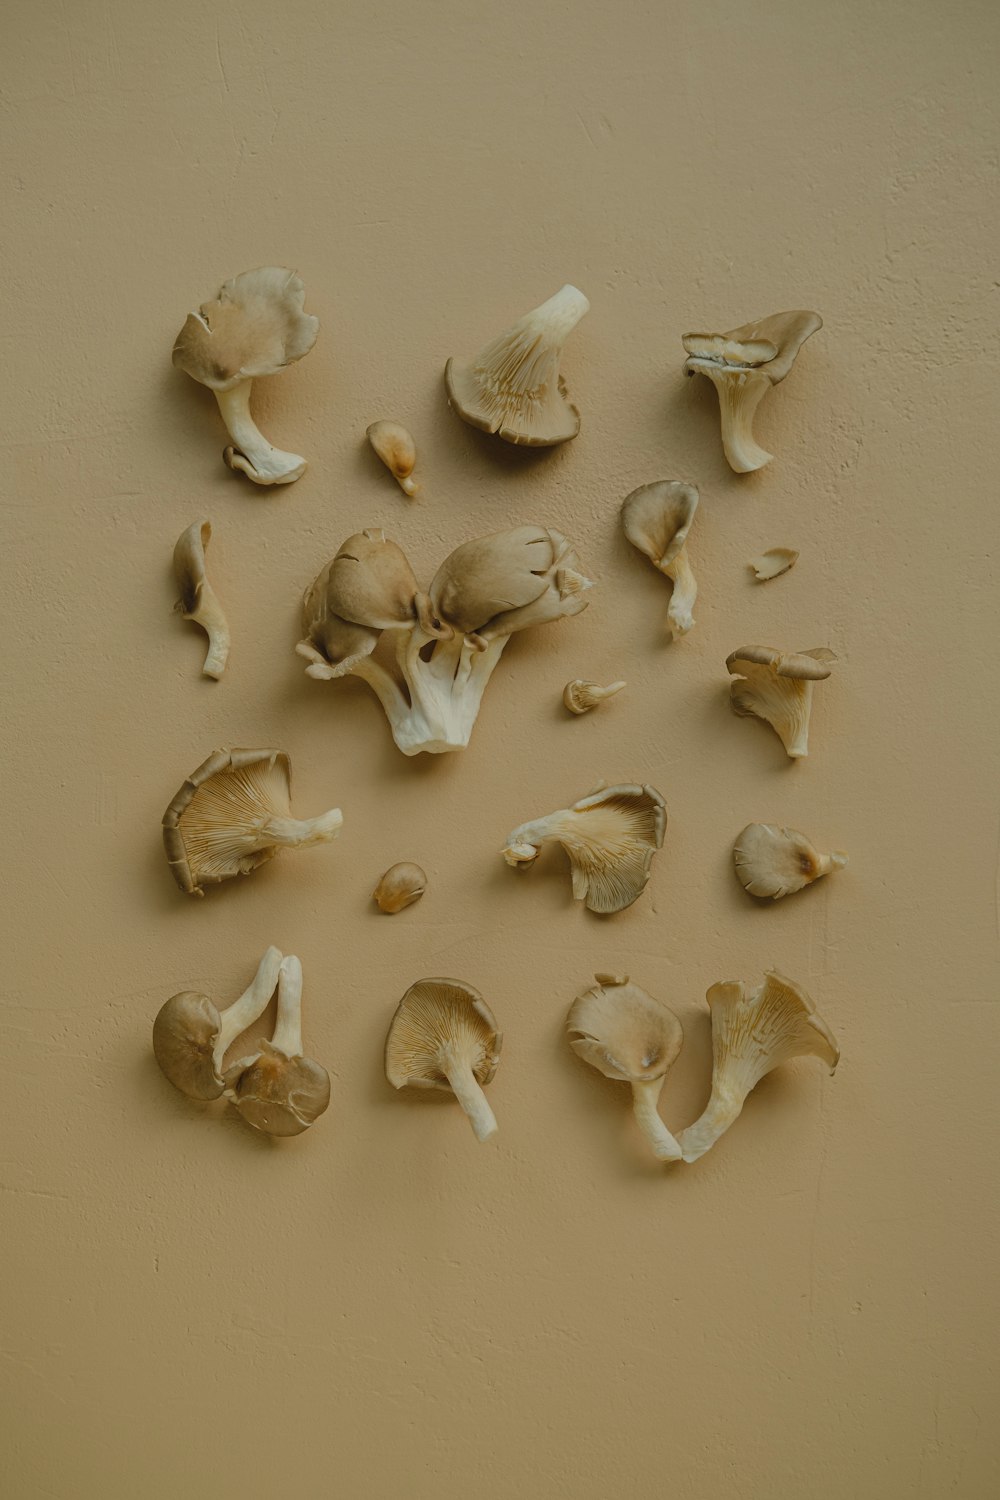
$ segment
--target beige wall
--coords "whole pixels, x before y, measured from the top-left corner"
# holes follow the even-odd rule
[[[4,1491],[12,1500],[277,1496],[846,1500],[982,1500],[998,1492],[993,1345],[997,952],[996,469],[996,178],[997,9],[986,2],[471,4],[466,0],[165,5],[7,0],[5,257],[11,633],[22,645],[9,703],[5,909],[15,925],[4,978]],[[293,653],[299,591],[348,533],[372,522],[402,541],[423,579],[459,540],[528,518],[566,529],[599,584],[586,615],[517,640],[497,670],[470,750],[443,760],[404,761],[364,686],[310,683]],[[843,1044],[839,1076],[803,1061],[763,1084],[728,1139],[695,1168],[659,1169],[636,1138],[625,1091],[583,1067],[564,1044],[564,1012],[595,969],[621,968],[679,1010],[688,1040],[662,1103],[675,1128],[695,1117],[708,1089],[707,984],[775,965],[806,983]],[[334,1075],[330,1113],[302,1140],[274,1144],[172,1092],[152,1064],[149,1024],[165,996],[187,985],[235,996],[268,941],[303,957],[308,1046]],[[299,267],[323,332],[311,357],[258,395],[268,434],[312,459],[304,481],[278,494],[257,490],[222,467],[223,433],[211,397],[171,369],[168,351],[185,312],[229,274],[270,261]],[[185,773],[219,743],[282,745],[293,754],[298,810],[344,809],[343,837],[195,902],[174,890],[159,849],[159,814]],[[585,421],[578,442],[537,458],[492,445],[446,411],[440,369],[569,280],[592,298],[564,364]],[[496,853],[512,825],[585,793],[598,778],[650,780],[668,797],[672,821],[647,896],[604,923],[573,905],[559,856],[519,879]],[[507,1047],[491,1094],[502,1134],[482,1148],[449,1104],[393,1095],[380,1071],[386,1021],[409,981],[444,971],[479,985],[504,1023]],[[827,320],[758,421],[776,461],[758,476],[734,477],[721,458],[715,393],[683,378],[679,334],[802,304]],[[729,714],[724,658],[744,640],[835,648],[842,663],[817,696],[813,755],[793,766],[766,729]],[[690,548],[702,590],[695,633],[665,646],[666,587],[620,537],[617,505],[636,484],[665,475],[694,479],[703,494]],[[770,910],[754,906],[732,879],[729,845],[748,819],[780,820],[852,855],[849,870]],[[198,678],[201,638],[171,615],[170,547],[181,528],[205,515],[215,524],[211,566],[235,631],[231,670],[218,686]],[[426,497],[410,506],[362,445],[366,423],[387,414],[416,431]],[[426,865],[429,895],[399,919],[379,918],[366,899],[378,872],[401,856]],[[628,693],[591,718],[568,721],[557,704],[563,682],[627,676]],[[774,543],[802,549],[796,571],[764,589],[751,584],[745,560]]]

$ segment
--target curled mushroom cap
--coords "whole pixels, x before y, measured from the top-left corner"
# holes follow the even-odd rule
[[[791,569],[800,556],[797,550],[781,547],[775,547],[752,559],[748,565],[754,571],[757,582],[770,580]]]
[[[290,816],[290,761],[284,751],[236,749],[217,749],[187,778],[170,803],[162,819],[164,845],[170,869],[182,892],[202,896],[205,885],[218,883],[241,874],[248,874],[285,847],[294,848],[332,840],[344,822],[340,810],[335,808],[313,819],[297,820]]]
[[[551,446],[575,437],[580,427],[579,411],[569,401],[558,369],[565,339],[589,309],[588,299],[576,288],[568,284],[488,344],[472,362],[460,363],[450,358],[445,367],[445,383],[450,404],[466,423],[517,445]]]
[[[662,845],[668,815],[663,797],[649,785],[619,785],[597,790],[566,809],[520,826],[510,834],[503,852],[506,862],[514,867],[532,865],[545,842],[560,842],[570,860],[574,899],[584,900],[589,910],[607,915],[632,905],[648,884],[652,856]]]
[[[281,267],[267,267],[243,273],[225,283],[214,300],[201,305],[199,312],[189,314],[174,344],[173,364],[214,392],[233,445],[225,449],[225,462],[261,485],[289,483],[299,478],[307,466],[303,457],[274,448],[258,429],[250,414],[250,396],[253,379],[274,374],[306,355],[315,343],[319,327],[318,319],[303,312],[304,286],[297,274]]]
[[[631,1084],[635,1117],[658,1159],[668,1161],[680,1160],[681,1148],[660,1117],[656,1106],[668,1071],[680,1051],[683,1040],[682,1026],[674,1012],[624,977],[597,974],[596,984],[577,997],[568,1013],[567,1026],[571,1047],[590,1064],[607,1077]]]
[[[834,1071],[840,1058],[839,1045],[809,996],[794,982],[771,970],[760,987],[750,988],[741,980],[715,984],[706,992],[712,1019],[713,1071],[710,1101],[699,1120],[682,1132],[679,1138],[685,1162],[693,1162],[703,1155],[738,1117],[746,1098],[762,1077],[781,1063],[802,1055],[817,1056]]]
[[[574,615],[587,607],[583,594],[592,584],[582,573],[576,551],[560,532],[532,525],[524,525],[461,544],[445,560],[432,581],[429,592],[433,616],[481,648],[494,639],[566,615]]]
[[[264,1012],[277,983],[282,954],[272,946],[263,956],[252,984],[239,999],[220,1013],[213,1002],[204,994],[188,991],[174,995],[160,1008],[153,1025],[153,1051],[160,1069],[171,1083],[187,1096],[201,1100],[210,1100],[221,1096],[226,1085],[222,1070],[224,1056],[232,1042]]]
[[[411,477],[416,461],[416,451],[413,437],[406,428],[395,422],[382,420],[369,425],[366,435],[373,450],[389,470],[407,496],[412,497],[417,493],[419,487]]]
[[[255,1055],[238,1065],[238,1076],[227,1086],[227,1096],[247,1123],[266,1134],[286,1137],[301,1134],[327,1109],[330,1098],[330,1077],[322,1065],[303,1055],[301,1023],[302,972],[300,959],[291,954],[282,960],[278,976],[278,1002],[276,1024],[271,1041],[261,1040],[255,1050]]]
[[[738,715],[759,717],[770,724],[781,740],[789,758],[804,758],[808,752],[808,734],[814,682],[828,678],[831,673],[831,664],[838,659],[828,648],[822,647],[800,652],[783,652],[767,646],[744,646],[731,653],[726,662],[727,668],[734,678],[730,685],[731,706]]]
[[[421,867],[411,862],[397,862],[381,876],[371,896],[383,914],[396,914],[420,899],[426,890],[427,878]]]
[[[682,341],[688,357],[685,366],[686,374],[702,373],[713,381],[719,396],[723,444],[727,460],[735,472],[749,472],[763,467],[773,457],[756,443],[752,429],[754,413],[768,390],[787,376],[804,341],[823,326],[821,317],[813,311],[796,310],[773,315],[722,334],[686,334]]]
[[[674,583],[667,619],[673,636],[686,634],[694,625],[692,610],[697,596],[697,587],[687,554],[686,541],[700,497],[695,486],[678,481],[663,480],[643,485],[628,495],[622,505],[622,522],[627,539]]]
[[[563,692],[563,702],[568,711],[575,715],[582,715],[592,710],[606,699],[617,694],[627,686],[626,681],[618,681],[604,687],[586,680],[576,679],[567,683]]]
[[[776,900],[802,889],[816,880],[848,864],[848,855],[837,851],[827,854],[818,852],[807,838],[796,830],[752,822],[738,836],[733,849],[736,874],[744,888],[752,896]]]
[[[492,1080],[497,1068],[502,1040],[494,1015],[479,992],[460,980],[433,978],[414,983],[404,995],[393,1018],[386,1041],[385,1068],[388,1081],[398,1090],[407,1085],[452,1091],[469,1118],[478,1141],[485,1141],[497,1131],[497,1122],[481,1088]]]
[[[203,675],[218,680],[224,672],[230,648],[229,627],[221,605],[206,575],[205,550],[212,536],[211,523],[192,523],[180,536],[175,546],[173,557],[174,570],[180,593],[175,609],[187,620],[194,621],[204,629],[209,639],[208,651],[202,669]]]

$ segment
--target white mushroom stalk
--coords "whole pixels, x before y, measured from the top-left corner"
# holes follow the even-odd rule
[[[208,997],[196,992],[183,992],[171,997],[158,1012],[153,1029],[153,1050],[158,1064],[169,1081],[190,1097],[207,1100],[219,1097],[224,1092],[223,1060],[230,1046],[266,1009],[278,980],[282,958],[280,951],[272,946],[263,955],[252,983],[237,1000],[220,1012]]]
[[[485,1141],[497,1133],[497,1121],[482,1089],[491,1082],[497,1067],[503,1039],[494,1016],[479,991],[461,981],[441,978],[420,980],[407,990],[393,1018],[386,1041],[385,1064],[387,1080],[397,1089],[409,1086],[452,1091],[468,1118],[478,1141]]]
[[[308,1128],[328,1107],[330,1096],[330,1077],[321,1065],[303,1054],[301,1012],[303,979],[301,963],[295,955],[289,955],[282,960],[278,976],[278,1000],[275,1030],[270,1041],[262,1040],[253,1056],[244,1059],[227,1072],[227,1096],[247,1123],[266,1134],[284,1137],[298,1135]]]
[[[215,389],[215,394],[222,418],[233,443],[224,448],[223,459],[231,469],[241,472],[258,485],[265,486],[291,483],[300,478],[307,468],[307,460],[300,455],[275,447],[262,433],[251,415],[250,404],[252,381],[246,380],[229,389]]]

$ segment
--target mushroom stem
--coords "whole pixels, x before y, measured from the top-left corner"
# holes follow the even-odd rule
[[[262,434],[250,414],[250,396],[253,380],[246,380],[231,389],[215,391],[221,414],[234,445],[226,448],[224,456],[229,467],[243,472],[257,484],[266,485],[290,483],[299,478],[306,469],[306,460],[298,455],[275,448]]]
[[[302,1056],[301,1005],[303,982],[302,968],[299,958],[291,954],[282,960],[277,978],[278,996],[276,1023],[271,1044],[289,1058]]]
[[[282,953],[272,945],[266,952],[261,960],[254,978],[247,990],[231,1005],[221,1013],[219,1033],[213,1049],[213,1060],[216,1071],[220,1073],[223,1059],[233,1041],[264,1012],[279,980],[282,963]]]
[[[467,1059],[455,1054],[452,1049],[445,1049],[441,1065],[455,1096],[469,1119],[477,1140],[482,1142],[490,1138],[498,1129],[497,1121]]]
[[[633,1106],[636,1120],[640,1128],[649,1141],[657,1158],[663,1161],[676,1161],[681,1159],[682,1154],[680,1145],[664,1124],[658,1112],[657,1104],[664,1082],[664,1075],[648,1080],[632,1080]]]
[[[336,836],[343,824],[343,817],[340,809],[333,809],[312,819],[300,820],[291,817],[275,816],[268,818],[261,829],[261,847],[276,845],[287,847],[300,847],[331,840]]]
[[[703,1156],[730,1127],[740,1115],[747,1093],[737,1095],[728,1090],[724,1092],[714,1085],[712,1093],[704,1111],[696,1122],[681,1132],[679,1142],[684,1162],[691,1163]]]
[[[228,658],[231,643],[227,621],[216,597],[206,589],[202,595],[197,622],[208,634],[208,649],[202,668],[202,675],[217,680],[222,677]]]
[[[805,758],[808,754],[808,739],[813,689],[813,681],[806,680],[801,683],[802,690],[797,703],[793,704],[789,714],[788,728],[775,726],[784,745],[789,758]]]
[[[694,627],[693,609],[697,596],[697,584],[684,547],[662,570],[673,582],[673,590],[667,613],[668,626],[674,636],[684,635]]]
[[[752,472],[766,465],[774,457],[755,441],[752,428],[756,409],[771,386],[771,381],[762,371],[720,368],[707,361],[691,361],[699,370],[711,379],[719,395],[722,440],[726,457],[731,467],[738,473]]]

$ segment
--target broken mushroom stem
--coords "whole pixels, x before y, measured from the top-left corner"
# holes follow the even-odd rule
[[[483,1091],[475,1077],[467,1052],[460,1048],[445,1044],[440,1051],[440,1066],[449,1083],[456,1098],[469,1119],[477,1140],[483,1143],[497,1132],[498,1127],[496,1119]]]
[[[282,960],[278,976],[278,995],[276,1023],[271,1042],[272,1046],[289,1058],[302,1056],[302,1036],[301,1007],[303,988],[303,974],[301,962],[297,956],[289,955]]]
[[[299,820],[289,816],[273,816],[261,821],[259,839],[251,842],[254,850],[274,845],[291,848],[305,847],[330,840],[338,833],[343,823],[343,816],[339,809],[333,809],[312,819]]]
[[[244,473],[256,483],[264,486],[290,483],[300,478],[307,466],[307,461],[300,455],[282,450],[271,444],[260,431],[250,413],[250,398],[253,381],[247,380],[230,389],[214,391],[222,417],[233,443],[224,450],[224,460],[231,469]]]

